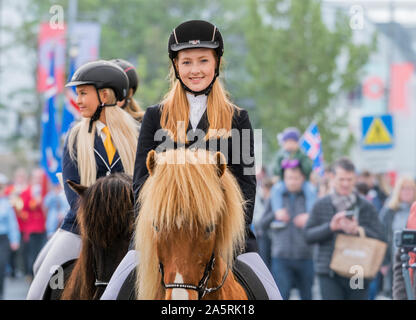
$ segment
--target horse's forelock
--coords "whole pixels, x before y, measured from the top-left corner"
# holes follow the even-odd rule
[[[149,178],[142,190],[140,197],[142,210],[144,214],[150,209],[152,217],[157,224],[167,232],[171,231],[173,228],[184,225],[205,227],[215,224],[222,213],[224,206],[224,197],[217,169],[215,164],[197,164],[198,158],[193,154],[186,153],[186,162],[183,164],[169,164],[174,155],[170,154],[159,159],[157,170],[153,176]]]

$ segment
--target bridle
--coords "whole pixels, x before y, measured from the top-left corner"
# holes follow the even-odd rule
[[[217,291],[223,286],[226,279],[228,275],[228,267],[219,286],[211,288],[207,288],[207,283],[211,275],[214,268],[215,262],[215,257],[213,252],[208,263],[206,264],[203,276],[196,287],[194,284],[179,283],[175,283],[165,284],[164,279],[164,268],[162,263],[159,263],[159,271],[161,274],[161,283],[164,289],[173,289],[177,288],[194,290],[198,292],[198,299],[202,299],[206,294]]]

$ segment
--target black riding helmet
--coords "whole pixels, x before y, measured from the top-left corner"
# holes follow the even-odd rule
[[[192,20],[183,23],[176,27],[172,32],[169,38],[168,45],[169,58],[171,59],[175,73],[176,78],[178,79],[185,90],[195,95],[199,95],[203,94],[208,95],[212,88],[214,82],[219,75],[219,70],[220,60],[224,51],[224,46],[221,34],[217,27],[207,21],[197,20]],[[193,48],[207,48],[214,49],[217,55],[218,62],[214,77],[212,81],[208,87],[201,91],[196,92],[187,87],[180,78],[180,77],[175,65],[174,60],[177,56],[180,50],[189,49]]]
[[[121,59],[114,59],[109,61],[112,62],[116,64],[123,69],[126,74],[127,74],[129,81],[129,89],[133,89],[133,96],[136,91],[138,87],[139,81],[138,75],[134,66],[129,62],[125,60]],[[130,102],[130,98],[127,98],[122,107],[124,109]]]
[[[66,87],[70,86],[89,85],[93,85],[96,89],[99,102],[99,105],[96,111],[90,120],[89,128],[89,132],[91,132],[93,122],[99,119],[101,112],[104,107],[110,107],[117,106],[117,104],[103,104],[101,101],[98,89],[110,88],[114,91],[117,102],[126,99],[129,86],[129,80],[124,70],[114,63],[102,60],[97,61],[91,62],[85,64],[76,70],[70,82],[66,84]]]
[[[122,59],[114,59],[109,61],[112,62],[116,64],[123,69],[126,74],[127,74],[129,81],[129,88],[133,89],[133,94],[135,93],[137,89],[139,84],[139,80],[138,75],[134,66],[134,65],[127,61]]]

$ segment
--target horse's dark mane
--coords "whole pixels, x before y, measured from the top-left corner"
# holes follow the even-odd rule
[[[127,243],[132,236],[134,225],[134,215],[133,210],[134,200],[131,177],[122,173],[117,173],[99,179],[80,196],[79,204],[79,208],[77,212],[77,220],[79,224],[82,242],[82,247],[79,259],[78,259],[62,295],[62,299],[93,299],[95,294],[96,289],[94,285],[95,279],[93,265],[94,250],[106,250],[117,242]]]
[[[117,173],[97,180],[95,184],[86,190],[85,194],[80,199],[80,204],[77,217],[80,226],[81,236],[89,239],[94,245],[105,248],[116,239],[124,238],[132,234],[134,221],[133,210],[134,198],[132,190],[132,181],[131,177],[125,174]],[[101,214],[90,214],[94,212]]]

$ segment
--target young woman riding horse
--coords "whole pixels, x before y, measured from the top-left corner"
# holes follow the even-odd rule
[[[65,192],[70,208],[61,227],[54,237],[47,254],[39,268],[29,290],[27,299],[41,299],[46,288],[50,277],[49,271],[53,265],[61,265],[70,260],[78,258],[81,244],[76,216],[79,196],[66,184],[67,179],[86,186],[90,186],[99,178],[117,172],[126,172],[132,176],[139,132],[138,124],[128,113],[117,106],[117,101],[123,101],[127,96],[129,85],[128,77],[122,68],[111,62],[101,60],[88,63],[77,69],[67,86],[76,86],[77,96],[77,103],[80,107],[82,119],[71,128],[66,142],[64,146],[62,172]]]
[[[229,169],[236,179],[247,202],[245,213],[245,226],[247,235],[245,252],[258,250],[254,235],[250,229],[253,213],[256,189],[256,180],[254,166],[254,140],[252,128],[247,111],[234,105],[229,99],[218,77],[221,64],[224,47],[222,36],[217,27],[206,21],[193,20],[185,22],[175,28],[169,37],[168,48],[169,56],[172,62],[171,76],[171,88],[166,97],[160,104],[147,108],[143,119],[136,157],[133,181],[136,200],[140,190],[149,175],[146,165],[146,159],[148,152],[152,150],[163,151],[181,146],[190,147],[222,152],[226,158]]]

